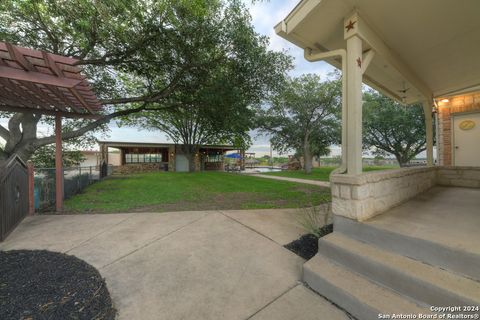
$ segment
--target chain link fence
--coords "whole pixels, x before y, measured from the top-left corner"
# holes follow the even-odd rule
[[[63,168],[64,180],[64,199],[67,199],[80,192],[87,186],[100,180],[104,177],[112,174],[113,166],[109,165],[103,168],[100,166],[78,167],[73,167]],[[55,168],[35,168],[34,173],[34,201],[35,211],[39,212],[52,210],[55,203]]]

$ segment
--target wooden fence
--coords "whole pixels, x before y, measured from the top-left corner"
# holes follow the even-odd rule
[[[18,156],[14,155],[4,162],[0,163],[0,241],[3,241],[8,235],[23,219],[28,213],[29,207],[28,169],[26,165]]]

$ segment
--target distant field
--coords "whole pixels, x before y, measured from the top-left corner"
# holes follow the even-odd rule
[[[323,167],[319,168],[313,168],[311,174],[306,174],[303,170],[274,172],[262,173],[262,174],[278,176],[304,179],[325,181],[329,181],[329,174],[337,167]],[[397,166],[367,166],[363,168],[364,171],[385,170],[394,169],[399,167]]]
[[[65,201],[66,212],[77,213],[90,213],[146,211],[154,212],[198,210],[243,209],[266,208],[290,208],[311,206],[330,201],[330,189],[317,186],[260,178],[239,174],[216,172],[182,173],[166,172],[155,172],[124,176],[113,176],[86,188],[83,193],[77,195]]]

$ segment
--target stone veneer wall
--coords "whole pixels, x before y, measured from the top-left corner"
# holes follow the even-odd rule
[[[420,168],[408,168],[373,172],[356,175],[338,174],[331,175],[330,178],[332,193],[332,210],[334,214],[359,221],[364,221],[389,209],[411,198],[435,185],[436,181],[436,167],[422,167]]]
[[[448,186],[467,187],[476,188],[480,188],[480,167],[439,167],[437,171],[437,185]]]
[[[156,171],[163,170],[165,163],[143,163],[139,164],[128,164],[120,166],[114,166],[113,169],[113,173],[116,174],[129,174],[145,172]]]
[[[478,93],[450,98],[450,102],[438,102],[438,144],[438,164],[448,166],[453,165],[452,160],[452,116],[456,113],[470,112],[480,110],[480,91]]]

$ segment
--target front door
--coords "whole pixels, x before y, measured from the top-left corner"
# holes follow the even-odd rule
[[[454,133],[453,139],[454,165],[459,166],[480,166],[480,113],[470,113],[472,114],[454,115],[453,119]]]

